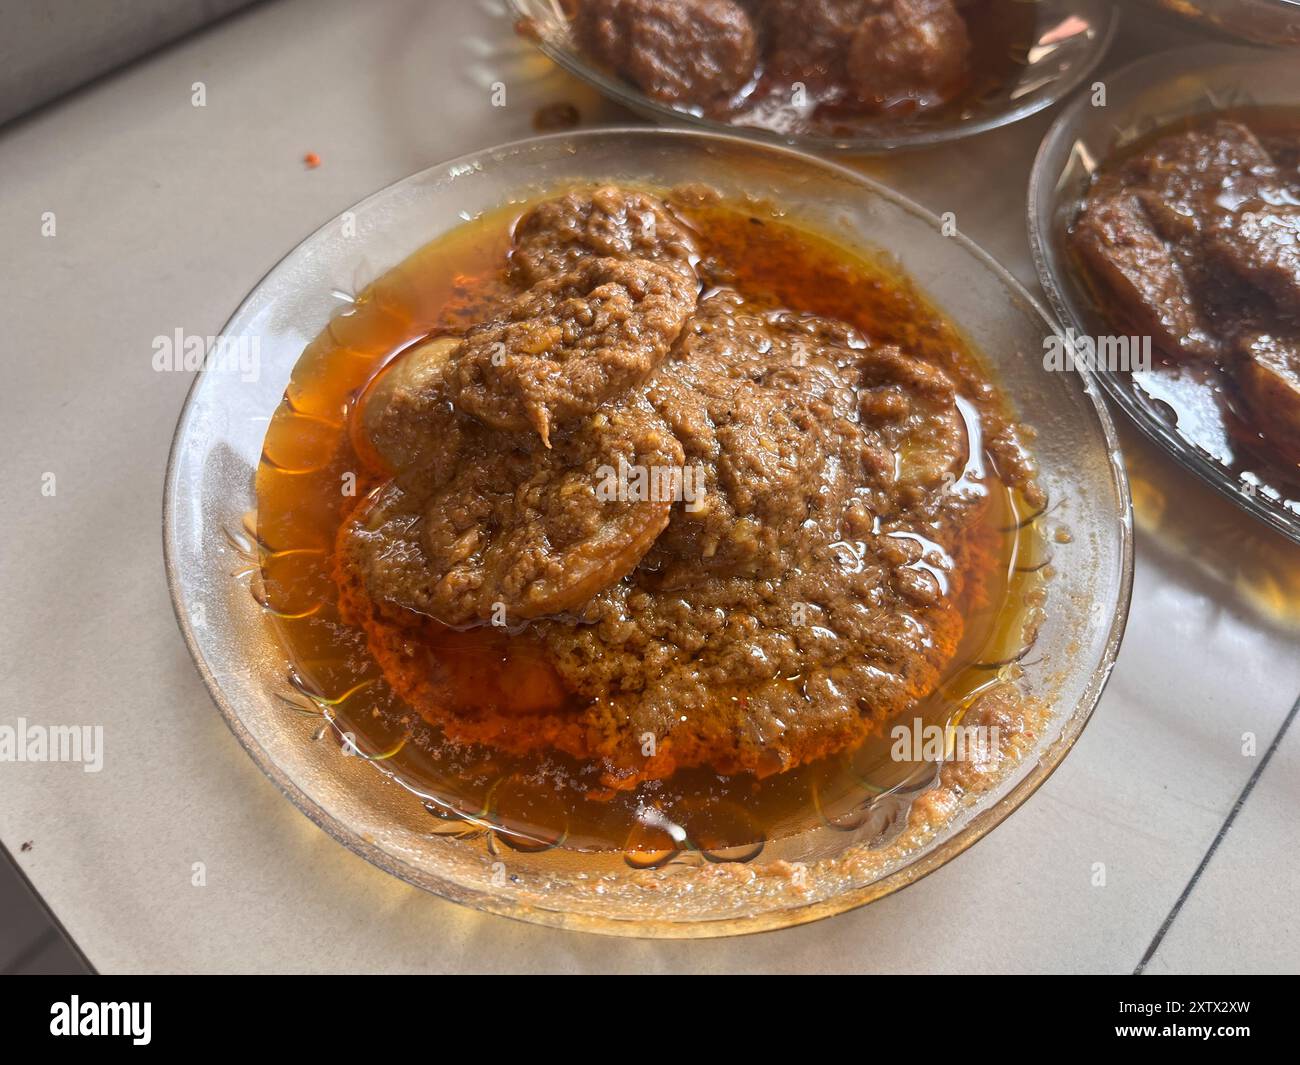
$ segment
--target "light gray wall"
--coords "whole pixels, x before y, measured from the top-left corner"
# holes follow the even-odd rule
[[[0,0],[0,124],[201,26],[255,0]]]

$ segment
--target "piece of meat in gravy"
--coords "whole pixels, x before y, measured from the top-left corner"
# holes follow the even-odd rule
[[[958,80],[964,71],[971,48],[966,23],[952,0],[760,0],[760,20],[767,39],[766,53],[768,66],[778,77],[816,84],[849,84],[861,97],[889,101],[905,96],[934,95]]]
[[[1211,268],[1217,263],[1293,312],[1300,311],[1300,203],[1260,138],[1241,122],[1221,120],[1204,129],[1163,137],[1129,164],[1127,180],[1140,186],[1138,193],[1149,216],[1165,240],[1192,245],[1207,257]]]
[[[872,5],[853,35],[848,54],[848,75],[859,95],[879,101],[891,102],[904,99],[939,98],[959,83],[966,70],[971,47],[965,21],[951,0],[882,0]]]
[[[1242,280],[1268,295],[1282,313],[1292,316],[1300,328],[1300,202],[1276,202],[1256,196],[1245,202],[1233,212],[1232,216],[1214,227],[1206,244],[1207,254],[1232,271]]]
[[[675,268],[645,260],[584,258],[565,273],[540,282],[517,298],[499,318],[469,329],[460,348],[451,354],[445,374],[447,395],[456,406],[494,428],[514,432],[535,430],[545,444],[553,428],[587,415],[644,381],[667,354],[697,302],[697,286]]]
[[[1123,187],[1091,195],[1073,229],[1075,248],[1118,304],[1120,315],[1127,327],[1152,337],[1155,344],[1168,356],[1198,359],[1213,357],[1219,352],[1219,344],[1205,322],[1181,263],[1156,230],[1137,196]]]
[[[1256,190],[1260,182],[1276,175],[1270,156],[1252,131],[1241,123],[1220,120],[1203,130],[1194,130],[1162,137],[1126,163],[1120,176],[1124,184],[1142,192],[1145,207],[1159,233],[1168,241],[1194,239],[1231,211],[1235,203]]]
[[[1267,443],[1274,447],[1288,462],[1300,464],[1300,338],[1282,338],[1266,335],[1243,338],[1239,346],[1239,360],[1235,367],[1235,381],[1254,423]]]
[[[766,39],[766,63],[778,77],[814,84],[846,81],[848,74],[848,55],[853,36],[874,6],[873,0],[760,0],[760,24]]]
[[[705,106],[723,101],[740,90],[753,77],[758,55],[757,34],[746,10],[734,0],[582,0],[573,23],[578,44],[599,62],[626,76],[650,96],[668,102]]]
[[[526,288],[571,270],[582,259],[592,257],[650,260],[677,268],[690,280],[695,281],[694,264],[699,254],[691,232],[658,197],[614,186],[604,186],[588,191],[575,191],[544,201],[525,213],[516,225],[510,254],[510,277]]]

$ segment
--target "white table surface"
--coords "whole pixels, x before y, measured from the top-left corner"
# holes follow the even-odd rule
[[[1300,866],[1294,826],[1300,798],[1300,729],[1284,729],[1300,688],[1300,552],[1249,522],[1129,432],[1126,441],[1140,502],[1137,579],[1127,638],[1110,687],[1079,745],[1044,788],[990,837],[919,884],[864,909],[807,927],[731,940],[685,943],[617,940],[526,926],[451,905],[386,876],[328,838],[284,800],[239,748],[206,694],[175,627],[163,575],[159,532],[163,465],[189,377],[151,370],[151,338],[177,330],[212,335],[262,273],[305,234],[364,195],[416,170],[464,151],[527,135],[537,104],[573,100],[588,123],[623,117],[514,39],[495,2],[282,0],[250,10],[0,131],[0,290],[4,378],[0,590],[0,723],[102,724],[105,769],[89,775],[78,766],[0,763],[0,837],[95,966],[106,971],[1133,971],[1174,913],[1146,968],[1152,972],[1300,969],[1300,924],[1292,916]],[[1034,287],[1022,218],[1028,163],[1050,116],[947,148],[870,164],[866,168],[938,212],[954,208],[965,231]],[[1197,38],[1130,24],[1109,62]],[[491,108],[488,85],[506,83],[508,107]],[[193,82],[207,84],[207,107],[190,106]],[[56,212],[57,236],[40,235],[44,211]],[[191,886],[193,862],[206,863],[207,886]],[[57,495],[41,495],[44,473],[56,474]],[[1245,732],[1258,736],[1258,754],[1241,753]],[[1106,886],[1092,886],[1096,862],[1106,865]],[[316,171],[301,164],[306,151],[322,156]]]

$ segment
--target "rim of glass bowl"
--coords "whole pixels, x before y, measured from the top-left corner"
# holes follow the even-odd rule
[[[1088,93],[1081,93],[1064,108],[1042,139],[1032,168],[1028,191],[1028,230],[1036,271],[1057,320],[1074,329],[1077,335],[1088,335],[1095,313],[1075,282],[1068,255],[1057,246],[1058,222],[1076,216],[1081,186],[1073,185],[1068,201],[1061,196],[1061,183],[1075,156],[1074,147],[1092,109]],[[1139,386],[1126,382],[1123,375],[1102,370],[1095,374],[1105,391],[1145,435],[1156,442],[1181,465],[1255,517],[1294,542],[1300,543],[1300,516],[1266,496],[1251,492],[1231,470],[1166,423],[1142,400]],[[1238,44],[1213,43],[1165,51],[1133,62],[1107,76],[1108,113],[1130,108],[1125,91],[1138,96],[1164,88],[1191,75],[1199,79],[1244,65],[1243,73],[1260,78],[1261,70],[1289,68],[1295,62],[1294,53]],[[1182,93],[1155,116],[1144,114],[1143,133],[1200,111],[1211,114],[1222,106],[1194,107],[1197,100],[1213,105],[1213,88],[1201,82],[1194,97]],[[1106,128],[1113,133],[1123,128],[1107,120]],[[1104,158],[1104,154],[1088,153],[1095,158]],[[1293,104],[1300,110],[1299,94]]]
[[[538,24],[539,31],[525,35],[541,52],[572,75],[594,86],[600,93],[639,114],[659,122],[673,124],[686,123],[721,134],[727,134],[820,152],[875,154],[901,149],[933,146],[969,137],[1026,119],[1063,99],[1098,66],[1109,50],[1120,23],[1121,9],[1107,0],[1034,0],[1060,4],[1063,12],[1084,7],[1099,28],[1080,62],[1042,87],[1044,91],[1034,90],[1018,105],[974,119],[933,126],[901,127],[898,133],[841,137],[819,134],[789,134],[716,120],[655,100],[630,84],[587,62],[580,52],[555,39],[554,29],[560,16],[551,0],[507,0],[516,19]]]
[[[794,902],[742,916],[699,918],[625,918],[521,902],[507,894],[478,891],[450,877],[446,868],[432,872],[410,863],[325,809],[314,795],[288,774],[250,731],[219,678],[232,671],[218,671],[208,659],[204,632],[191,615],[190,584],[198,584],[197,594],[214,592],[180,571],[178,523],[185,521],[213,538],[217,534],[202,514],[200,486],[178,479],[202,389],[212,371],[198,372],[181,411],[168,460],[163,503],[163,547],[168,586],[178,624],[203,681],[230,729],[258,767],[302,813],[340,843],[379,868],[415,886],[479,910],[543,925],[606,934],[652,938],[703,938],[751,933],[807,923],[861,906],[920,879],[978,841],[1020,806],[1053,772],[1073,746],[1095,708],[1113,668],[1128,615],[1133,575],[1132,514],[1128,488],[1114,427],[1097,388],[1085,371],[1074,374],[1083,396],[1077,400],[1089,434],[1099,434],[1105,446],[1104,463],[1098,451],[1098,482],[1114,503],[1118,526],[1102,550],[1116,604],[1098,612],[1097,639],[1091,646],[1096,659],[1089,672],[1074,674],[1078,693],[1073,705],[1055,709],[1041,744],[1010,768],[984,802],[976,803],[945,838],[941,831],[879,877],[812,902]],[[610,139],[621,146],[627,138],[691,141],[690,150],[727,149],[781,156],[789,166],[817,168],[860,189],[868,200],[879,199],[931,230],[941,231],[941,220],[900,194],[852,169],[789,148],[695,130],[628,127],[556,133],[475,151],[418,172],[373,194],[323,225],[283,257],[251,290],[226,324],[223,336],[257,300],[258,293],[290,260],[310,261],[310,248],[350,212],[361,218],[367,206],[438,175],[472,174],[485,158],[500,160],[567,142],[566,154],[576,154],[582,141]],[[1040,323],[1045,337],[1060,331],[1043,307],[999,264],[962,234],[949,236],[1020,304],[1027,316]],[[237,648],[243,675],[251,676],[250,657],[257,648]],[[277,646],[277,665],[283,666],[285,651]]]
[[[1252,42],[1258,45],[1277,47],[1300,47],[1300,0],[1144,0],[1145,5],[1170,19],[1179,20],[1185,25],[1219,37]],[[1281,18],[1284,14],[1294,21],[1269,27],[1250,22],[1251,18]]]

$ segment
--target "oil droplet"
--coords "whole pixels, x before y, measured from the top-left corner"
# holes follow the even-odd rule
[[[624,860],[631,868],[641,870],[658,868],[667,864],[680,854],[685,835],[683,829],[669,820],[659,810],[643,808],[638,811],[637,817],[624,846]]]

